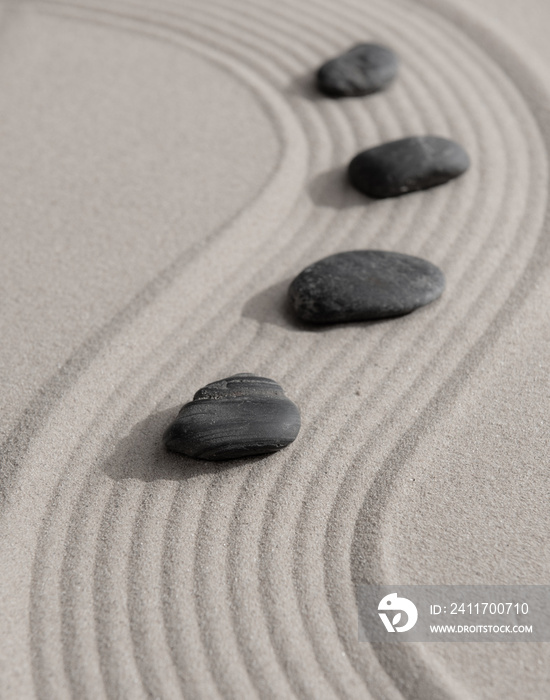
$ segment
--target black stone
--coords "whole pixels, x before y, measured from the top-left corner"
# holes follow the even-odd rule
[[[410,137],[386,143],[359,153],[350,163],[348,171],[350,180],[354,187],[368,196],[375,198],[395,197],[406,193],[430,188],[444,183],[464,173],[470,165],[470,159],[463,147],[452,141],[438,136],[424,136],[420,137]]]
[[[441,270],[430,262],[414,256],[391,252],[372,250],[359,250],[331,255],[305,268],[292,282],[289,289],[290,300],[298,316],[305,321],[318,324],[369,320],[404,315],[437,299],[444,290],[445,279]]]
[[[280,450],[295,440],[301,425],[299,408],[285,394],[280,385],[273,380],[251,374],[242,373],[214,382],[197,391],[192,401],[182,407],[177,417],[164,434],[163,441],[167,449],[196,458],[211,460],[221,460],[270,453]]]
[[[366,43],[355,46],[345,53],[329,61],[319,68],[317,75],[317,86],[320,91],[330,97],[362,96],[377,92],[387,87],[396,76],[398,67],[398,60],[396,55],[391,49],[379,45]]]

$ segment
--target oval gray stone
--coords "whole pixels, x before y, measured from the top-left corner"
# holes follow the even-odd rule
[[[382,198],[393,197],[419,190],[427,189],[444,183],[459,176],[467,170],[470,164],[469,156],[462,146],[455,142],[445,138],[434,136],[406,137],[364,151],[355,156],[350,163],[348,171],[350,181],[356,189],[373,198]]]
[[[299,408],[285,395],[281,386],[273,380],[247,373],[241,373],[209,384],[196,392],[192,401],[182,407],[177,417],[164,433],[163,442],[167,449],[196,458],[211,460],[220,460],[244,457],[275,452],[285,447],[295,440],[299,432],[301,423]]]
[[[317,76],[317,85],[319,90],[326,95],[332,97],[339,97],[362,96],[377,92],[388,86],[396,76],[398,68],[398,60],[396,54],[389,48],[377,44],[363,43],[355,46],[345,53],[327,62],[318,69]]]
[[[289,289],[289,297],[298,316],[308,322],[319,324],[371,320],[404,315],[437,299],[445,288],[445,279],[441,270],[431,263],[418,257],[392,252],[373,250],[359,250],[331,255],[305,268],[292,282]]]

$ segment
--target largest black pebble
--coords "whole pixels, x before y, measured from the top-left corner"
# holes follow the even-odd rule
[[[289,297],[297,315],[307,322],[321,324],[379,319],[404,315],[438,298],[444,290],[446,280],[441,270],[430,262],[414,256],[392,252],[372,250],[358,250],[332,255],[320,260],[304,269],[293,281],[289,289]]]
[[[469,156],[462,146],[451,140],[436,136],[409,137],[386,143],[362,152],[353,158],[348,167],[349,178],[354,187],[363,193],[373,198],[383,198],[394,197],[415,191],[427,189],[444,183],[464,173],[470,165]]]
[[[281,386],[275,380],[246,373],[241,373],[211,383],[196,392],[192,401],[183,406],[174,422],[170,425],[164,435],[163,441],[167,449],[195,458],[210,460],[223,460],[272,453],[285,447],[295,440],[299,432],[301,423],[299,409],[285,394]]]

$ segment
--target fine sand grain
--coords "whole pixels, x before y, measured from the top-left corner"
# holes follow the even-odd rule
[[[0,5],[1,396],[0,691],[1,700],[274,698],[411,700],[548,698],[550,683],[550,648],[543,644],[451,644],[376,646],[358,642],[355,582],[406,584],[549,583],[550,239],[549,211],[550,89],[543,76],[550,68],[550,7],[545,0],[463,0],[178,0],[6,2]],[[400,319],[319,329],[304,327],[290,316],[285,297],[289,280],[312,261],[337,252],[370,247],[425,257],[444,270],[448,286],[439,301]],[[302,409],[302,431],[294,444],[272,456],[223,464],[203,463],[162,451],[161,435],[182,404],[202,385],[240,371],[273,377]],[[387,140],[425,132],[446,136],[464,145],[473,160],[470,172],[446,186],[393,200],[373,202],[350,189],[343,174],[353,154]],[[362,40],[388,44],[402,57],[399,77],[387,92],[362,99],[334,101],[314,93],[310,78],[320,63]]]

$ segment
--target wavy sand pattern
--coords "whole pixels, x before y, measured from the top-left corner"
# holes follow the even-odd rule
[[[543,583],[548,576],[544,417],[548,399],[544,270],[549,263],[547,206],[550,97],[542,82],[494,32],[442,0],[298,1],[61,2],[45,0],[7,9],[7,32],[22,37],[49,33],[62,48],[75,35],[75,71],[85,83],[95,61],[123,61],[165,110],[179,99],[173,127],[221,130],[214,154],[192,131],[183,157],[203,188],[217,187],[220,197],[182,189],[181,180],[162,181],[162,165],[136,162],[136,173],[151,173],[139,186],[155,191],[167,239],[148,221],[138,240],[112,253],[122,277],[134,254],[145,262],[126,285],[102,292],[112,303],[88,322],[83,337],[10,428],[4,445],[2,554],[12,562],[1,578],[7,636],[0,641],[4,698],[506,698],[543,697],[549,658],[543,645],[439,645],[389,650],[357,642],[354,583]],[[441,300],[403,319],[319,330],[302,327],[289,316],[284,296],[289,279],[313,259],[356,247],[384,248],[427,257],[445,270],[448,287]],[[241,370],[273,376],[302,409],[303,425],[298,441],[278,455],[224,465],[203,464],[162,452],[158,439],[179,405],[210,380]],[[475,165],[467,176],[445,187],[393,201],[369,202],[347,188],[342,169],[354,152],[383,140],[426,131],[455,138],[467,148]],[[311,71],[326,57],[365,37],[392,45],[403,58],[400,80],[386,93],[363,100],[330,101],[315,95],[310,86]],[[180,74],[189,91],[180,95],[172,83]],[[98,201],[109,196],[107,185],[97,180]],[[129,138],[121,131],[120,159]],[[488,479],[494,488],[482,497]]]

